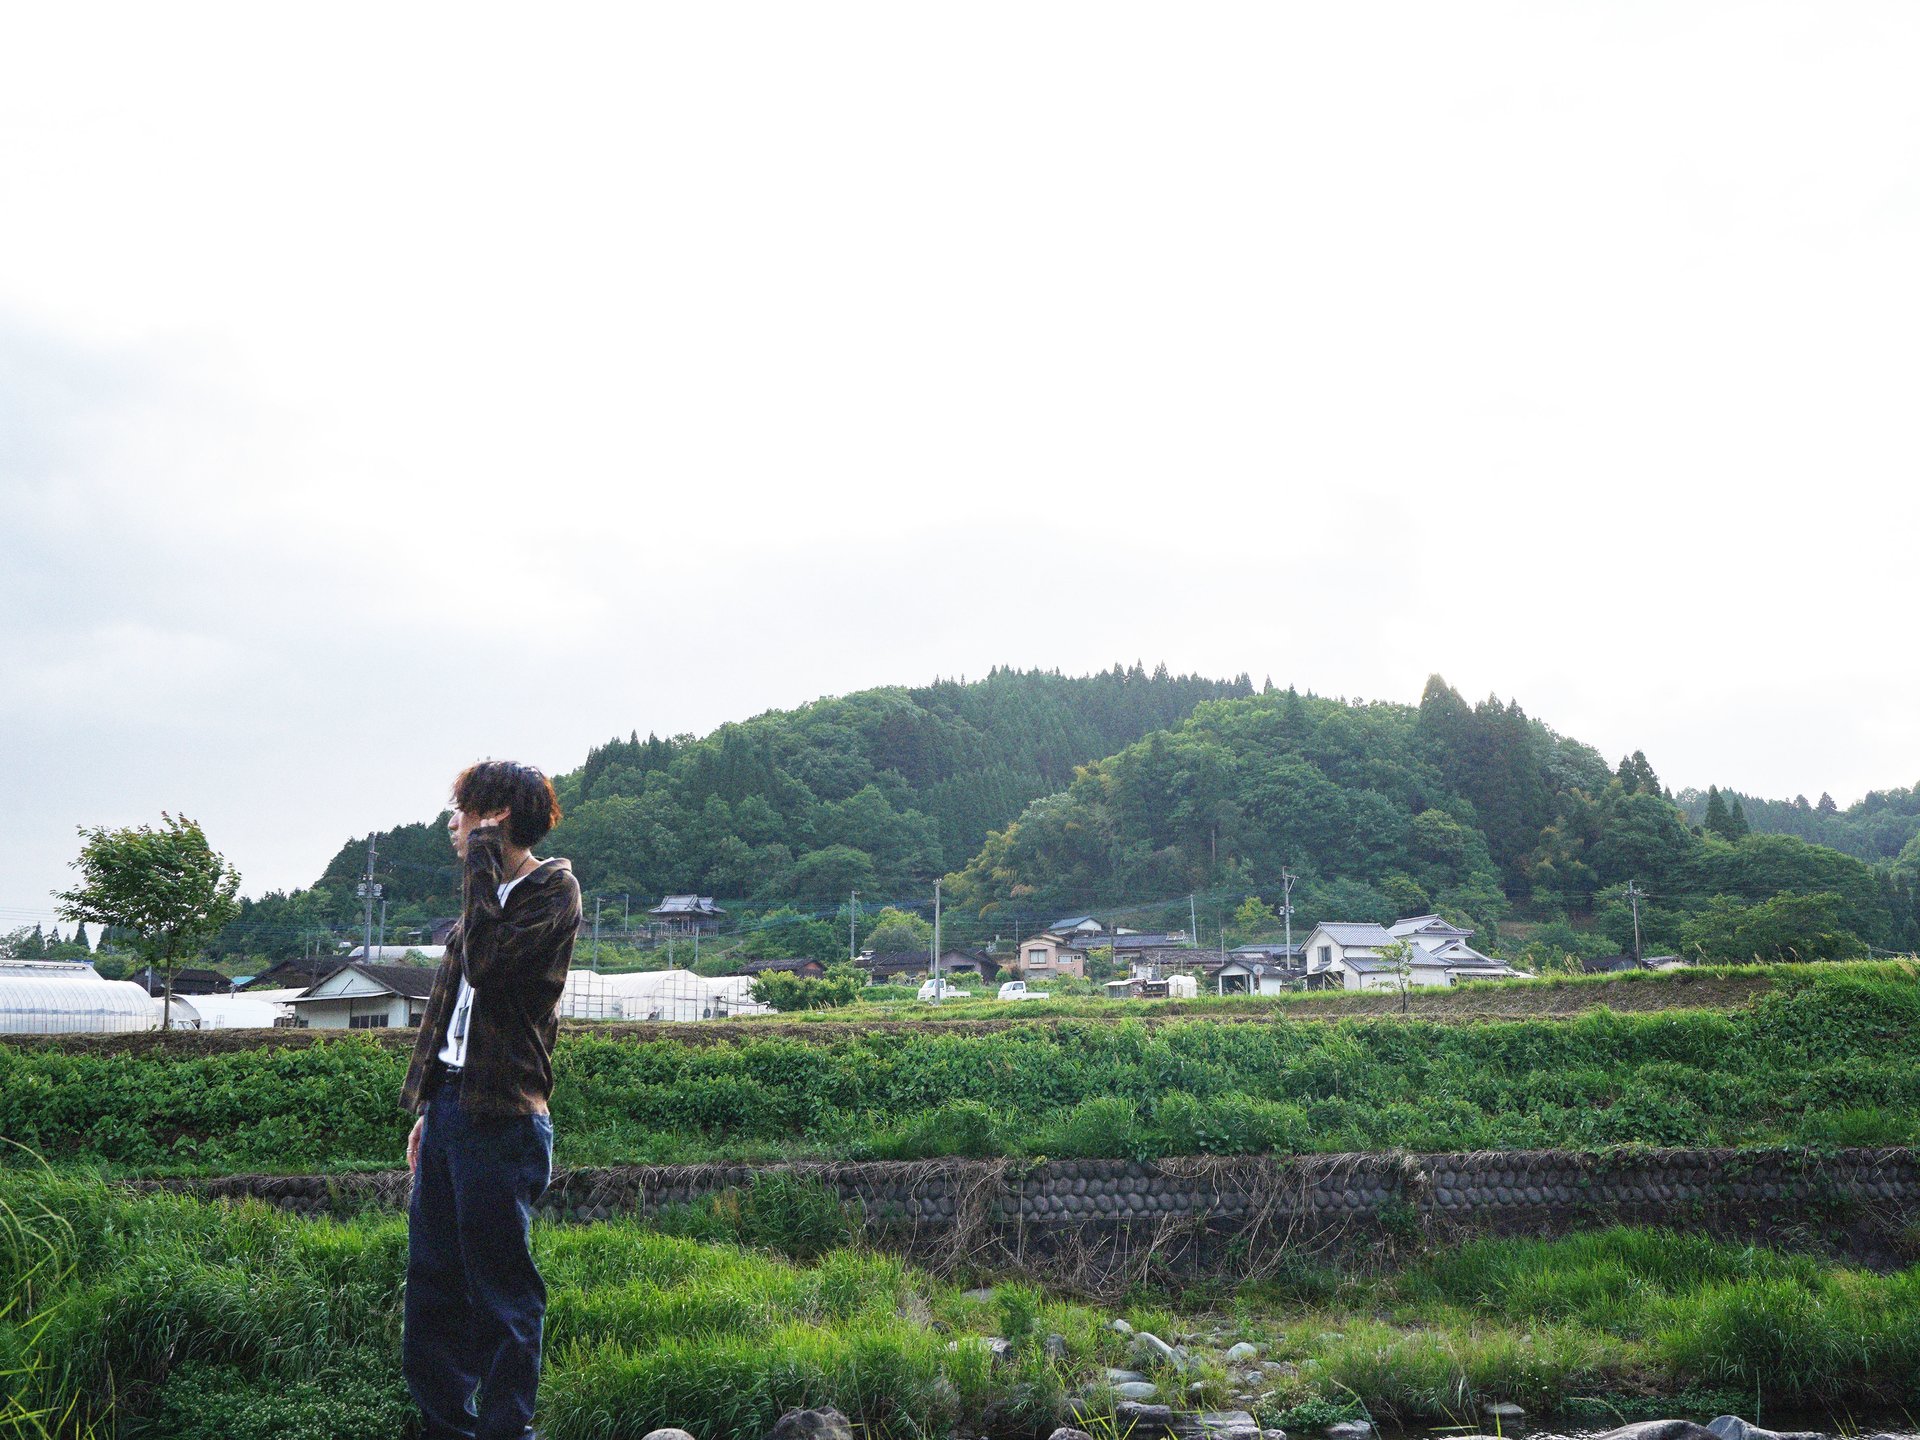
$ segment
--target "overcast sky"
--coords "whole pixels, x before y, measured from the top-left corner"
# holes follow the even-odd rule
[[[1433,670],[1475,699],[1493,690],[1612,756],[1643,747],[1666,782],[1839,799],[1920,779],[1920,677],[1912,653],[1920,362],[1920,10],[1909,4],[1040,4],[461,6],[11,6],[0,32],[0,927],[47,915],[82,826],[191,814],[259,891],[308,884],[346,837],[433,815],[455,770],[485,753],[568,769],[610,734],[693,731],[819,695],[1013,665],[1084,671],[1119,660],[1411,702]]]

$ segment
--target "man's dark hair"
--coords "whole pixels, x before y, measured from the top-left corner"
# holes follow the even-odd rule
[[[504,825],[513,845],[529,849],[546,836],[563,815],[550,780],[538,768],[507,761],[486,760],[467,767],[456,779],[451,790],[454,803],[467,814],[490,814],[505,809],[511,811]]]

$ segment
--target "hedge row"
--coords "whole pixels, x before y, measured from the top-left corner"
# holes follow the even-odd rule
[[[565,1166],[827,1156],[912,1159],[946,1154],[1153,1157],[1171,1154],[1608,1147],[1613,1145],[1900,1144],[1915,1140],[1920,1092],[1920,982],[1812,971],[1737,1012],[1592,1013],[1576,1019],[1455,1025],[1382,1019],[1248,1024],[1044,1022],[988,1034],[905,1033],[766,1038],[697,1046],[565,1037],[556,1056],[556,1162]],[[358,1036],[319,1045],[188,1057],[78,1054],[0,1047],[0,1132],[56,1160],[151,1171],[384,1167],[397,1162],[410,1120],[396,1106],[407,1058]]]

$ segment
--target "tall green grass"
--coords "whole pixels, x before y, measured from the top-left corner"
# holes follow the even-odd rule
[[[564,1037],[556,1056],[555,1124],[560,1165],[830,1156],[914,1159],[947,1154],[1087,1156],[1725,1144],[1898,1144],[1920,1139],[1920,980],[1902,965],[1776,967],[1772,986],[1743,1011],[1590,1012],[1573,1019],[1453,1024],[1382,1018],[1219,1025],[1203,1018],[1150,1026],[1135,1020],[1038,1022],[986,1033],[837,1031],[798,1038],[746,1031],[716,1044]],[[0,1132],[37,1146],[54,1160],[145,1172],[395,1166],[409,1122],[396,1103],[407,1057],[359,1037],[305,1047],[194,1056],[71,1053],[0,1046]]]
[[[1759,1406],[1762,1415],[1812,1406],[1886,1419],[1920,1403],[1920,1268],[1887,1276],[1673,1232],[1617,1229],[1555,1241],[1480,1241],[1417,1259],[1399,1271],[1299,1270],[1285,1286],[1241,1290],[1214,1322],[1295,1368],[1271,1380],[1260,1406],[1266,1417],[1330,1415],[1349,1408],[1403,1421],[1476,1422],[1483,1400],[1516,1400],[1540,1415],[1567,1413],[1597,1394],[1614,1407]],[[535,1226],[535,1246],[550,1292],[540,1426],[555,1440],[615,1440],[674,1423],[707,1437],[762,1436],[784,1409],[832,1404],[875,1437],[931,1438],[962,1429],[1006,1436],[1044,1435],[1080,1395],[1099,1396],[1102,1367],[1126,1362],[1125,1341],[1105,1328],[1111,1312],[1004,1283],[982,1304],[890,1257],[840,1247],[800,1264],[770,1252],[613,1222],[587,1227]],[[413,1413],[398,1372],[406,1222],[395,1217],[309,1222],[251,1203],[221,1206],[164,1195],[129,1196],[97,1181],[13,1172],[0,1176],[0,1211],[41,1238],[5,1249],[9,1335],[32,1334],[34,1378],[15,1410],[71,1414],[45,1433],[111,1433],[125,1440],[372,1440],[409,1433]],[[1170,1338],[1211,1324],[1203,1309],[1149,1298],[1120,1308],[1136,1324]],[[1197,1371],[1207,1405],[1227,1398],[1223,1368],[1203,1355]],[[991,1332],[1013,1341],[1012,1355],[996,1362],[980,1338]],[[43,1440],[30,1421],[0,1430],[10,1440]],[[1064,1359],[1049,1355],[1052,1334],[1064,1337]]]

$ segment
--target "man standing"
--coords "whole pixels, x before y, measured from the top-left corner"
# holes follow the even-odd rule
[[[534,767],[489,760],[465,769],[454,783],[448,833],[464,867],[462,910],[433,985],[402,1094],[401,1107],[420,1116],[410,1136],[409,1256],[404,1311],[403,1368],[411,1394],[424,1415],[426,1440],[517,1440],[530,1436],[539,1376],[546,1291],[530,1250],[532,1209],[551,1179],[552,1127],[548,1111],[558,1006],[581,917],[580,890],[566,859],[537,859],[531,852],[561,816],[549,779]]]

